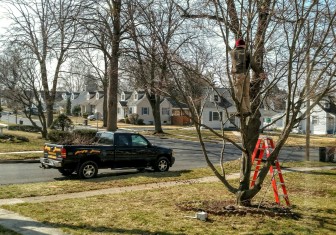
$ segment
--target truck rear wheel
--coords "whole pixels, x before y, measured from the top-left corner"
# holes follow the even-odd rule
[[[163,172],[168,171],[169,167],[169,162],[167,158],[166,157],[162,157],[160,158],[159,158],[154,167],[154,170],[159,172]]]
[[[86,179],[95,178],[98,172],[98,167],[96,163],[92,161],[87,161],[83,163],[82,163],[79,168],[78,172],[79,178]]]

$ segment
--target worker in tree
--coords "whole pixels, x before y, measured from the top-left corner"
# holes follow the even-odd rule
[[[238,111],[237,116],[242,116],[246,117],[251,115],[250,99],[249,95],[250,87],[250,78],[249,74],[250,64],[250,56],[249,52],[245,49],[245,41],[242,39],[237,39],[235,43],[235,48],[231,52],[232,66],[232,70],[234,90],[235,96],[239,103]]]

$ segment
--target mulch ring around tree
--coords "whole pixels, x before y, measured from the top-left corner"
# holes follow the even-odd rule
[[[269,202],[264,202],[260,204],[252,204],[251,206],[247,207],[238,206],[235,201],[231,200],[223,201],[207,201],[194,201],[184,202],[177,204],[178,208],[183,211],[193,211],[197,212],[202,211],[206,212],[211,215],[229,216],[233,216],[240,215],[238,216],[255,215],[273,217],[283,217],[295,219],[299,219],[300,215],[291,211],[291,208],[287,207],[279,206],[278,204]]]

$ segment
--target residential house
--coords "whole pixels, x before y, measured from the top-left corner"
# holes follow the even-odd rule
[[[72,92],[71,95],[71,112],[75,106],[80,106],[82,109],[81,105],[85,100],[86,102],[87,96],[87,91],[84,91],[80,92]],[[81,114],[82,114],[86,111],[81,109]]]
[[[214,89],[210,88],[205,90],[205,99],[202,104],[203,110],[201,119],[201,123],[211,128],[217,129],[224,128],[235,128],[239,127],[239,119],[235,115],[237,111],[231,96],[229,89],[225,88],[218,88]],[[221,124],[223,120],[224,125]]]
[[[95,114],[96,110],[96,106],[99,100],[99,92],[90,91],[86,91],[85,96],[85,101],[84,101],[80,104],[81,108],[82,115],[84,113],[91,114]],[[97,98],[98,96],[98,100]]]
[[[336,134],[336,97],[329,96],[322,100],[314,107],[313,107],[312,111],[310,115],[310,134]],[[279,129],[283,129],[285,124],[284,117],[282,118],[280,117],[284,116],[284,111],[283,113],[275,115],[271,117],[271,121],[278,120],[272,126],[272,128]],[[294,128],[292,132],[299,133],[306,133],[306,119],[304,119]],[[300,112],[304,113],[306,109],[305,105]]]
[[[120,100],[118,104],[118,120],[123,119],[127,116],[131,114],[138,114],[138,118],[143,119],[145,124],[154,124],[154,118],[152,108],[148,99],[144,91],[139,91],[127,92],[123,91],[120,95]],[[163,98],[160,103],[160,107],[161,123],[164,124],[172,124],[172,113],[181,108],[177,106],[168,98]]]
[[[336,132],[336,98],[334,97],[328,96],[320,101],[312,110],[311,114],[310,115],[310,130],[311,134],[335,134]],[[299,124],[299,128],[303,131],[301,132],[306,133],[306,119],[305,119]]]
[[[118,111],[117,112],[117,118],[118,120],[125,119],[129,112],[128,111],[128,107],[127,105],[128,101],[132,95],[132,92],[124,91],[123,90],[119,96],[119,101],[117,107]]]

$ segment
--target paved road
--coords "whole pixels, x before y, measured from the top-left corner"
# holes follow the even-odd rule
[[[69,179],[64,177],[55,169],[49,169],[47,170],[39,168],[39,164],[35,163],[22,163],[10,164],[6,163],[4,164],[0,164],[0,185],[19,183],[42,182]],[[160,139],[152,137],[147,138],[153,143],[159,145],[173,148],[176,161],[174,165],[171,169],[172,171],[185,170],[200,167],[205,167],[206,165],[199,143],[195,142],[172,139]],[[283,162],[290,160],[303,160],[304,152],[302,149],[296,148],[285,148],[279,156],[280,161]],[[215,143],[208,143],[207,146],[209,157],[215,164],[219,163],[221,148],[221,144]],[[239,158],[241,154],[233,145],[227,145],[225,151],[225,161],[234,160]],[[113,176],[117,174],[136,174],[136,170],[127,170],[119,171],[107,169],[99,170],[99,177]],[[312,159],[318,160],[318,152],[316,149],[311,151]]]

